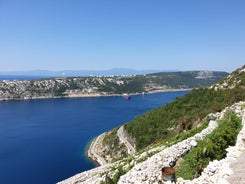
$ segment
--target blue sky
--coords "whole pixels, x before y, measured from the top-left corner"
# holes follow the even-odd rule
[[[39,69],[58,70],[70,69],[75,70],[100,70],[114,68],[152,69],[173,70],[217,70],[230,72],[245,64],[245,0],[239,0],[39,0],[0,0],[0,71],[14,71]]]

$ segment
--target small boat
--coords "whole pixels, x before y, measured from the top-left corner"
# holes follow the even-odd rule
[[[127,94],[123,94],[124,99],[129,100],[131,100],[131,96]]]

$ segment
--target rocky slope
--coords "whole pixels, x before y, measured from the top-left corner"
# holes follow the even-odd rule
[[[228,106],[234,103],[245,99],[245,90],[244,92],[245,84],[245,74],[244,70],[245,66],[244,66],[239,69],[231,74],[226,78],[214,85],[210,88],[203,88],[195,89],[181,98],[177,99],[170,103],[157,109],[152,110],[148,112],[143,115],[137,117],[133,120],[125,125],[125,129],[129,136],[135,139],[136,150],[139,150],[151,144],[158,142],[162,140],[166,140],[182,132],[193,128],[198,125],[199,119],[204,118],[207,114],[212,113],[219,111]],[[225,80],[229,80],[229,86],[233,86],[233,88],[229,88],[227,89],[223,87],[222,89],[217,88],[216,86],[222,87]]]
[[[92,184],[109,183],[111,177],[112,178],[119,177],[118,184],[140,183],[144,184],[155,183],[164,183],[161,178],[161,168],[165,166],[171,166],[183,155],[198,144],[198,141],[203,139],[214,130],[217,126],[217,121],[223,118],[225,113],[230,109],[235,112],[239,116],[243,116],[243,126],[245,122],[245,112],[243,108],[242,108],[245,104],[245,102],[241,102],[235,104],[230,107],[225,108],[222,112],[214,114],[208,116],[212,116],[213,120],[210,120],[208,127],[193,136],[186,139],[180,142],[169,147],[164,146],[160,146],[153,148],[147,150],[141,153],[137,153],[133,154],[130,158],[126,158],[120,161],[110,164],[104,165],[88,171],[83,172],[65,180],[58,184],[72,184],[77,183]],[[179,177],[177,180],[178,183],[212,183],[211,181],[216,181],[214,183],[218,183],[220,178],[220,181],[224,181],[223,179],[224,177],[232,174],[231,170],[224,169],[222,164],[217,164],[218,161],[213,161],[215,162],[211,163],[199,178],[192,181],[185,181]],[[245,129],[244,127],[238,135],[243,137],[239,138],[236,147],[238,144],[239,150],[245,150],[244,142],[242,145],[241,140],[243,141],[245,133]],[[233,155],[237,153],[232,148],[228,148],[231,150],[228,154],[226,160],[230,160],[229,155]],[[223,167],[223,171],[216,177],[216,171],[220,170]],[[210,178],[216,178],[211,180]]]
[[[212,85],[211,88],[216,89],[214,90],[219,90],[219,89],[223,90],[228,89],[233,89],[239,87],[245,88],[245,74],[244,76],[245,70],[245,64],[244,66],[238,69],[230,74],[225,78],[219,82]]]
[[[81,77],[59,78],[55,78],[35,80],[11,81],[6,81],[0,82],[0,100],[32,99],[39,98],[69,97],[91,96],[110,95],[114,94],[133,93],[140,93],[153,91],[158,90],[192,88],[203,86],[208,86],[212,83],[222,78],[228,74],[224,72],[213,72],[197,71],[195,72],[170,72],[147,75],[143,75],[115,76],[101,76]]]
[[[233,110],[239,115],[242,117],[242,128],[237,137],[237,140],[235,146],[230,146],[230,147],[226,149],[227,153],[225,158],[220,160],[216,160],[209,162],[209,164],[204,170],[200,176],[191,181],[189,180],[184,180],[181,178],[178,179],[178,183],[181,184],[197,184],[201,183],[216,184],[241,184],[245,183],[245,175],[244,164],[242,164],[245,159],[245,115],[244,102],[239,102],[234,110],[234,106],[233,105]]]

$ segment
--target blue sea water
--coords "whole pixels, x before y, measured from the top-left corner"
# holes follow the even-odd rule
[[[169,92],[132,96],[131,100],[126,100],[121,96],[113,97],[75,98],[48,99],[40,100],[12,101],[0,101],[0,183],[5,184],[23,183],[28,184],[51,184],[67,178],[78,173],[95,167],[95,164],[87,158],[86,153],[87,146],[92,139],[102,133],[130,121],[136,116],[163,105],[187,93],[189,91],[180,91],[176,92]]]
[[[48,76],[39,76],[35,75],[37,76],[29,75],[0,75],[0,82],[4,81],[5,80],[13,81],[16,80],[32,80],[37,79],[48,78]]]

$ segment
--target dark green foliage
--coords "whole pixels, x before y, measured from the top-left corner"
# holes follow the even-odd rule
[[[119,94],[126,93],[140,93],[149,90],[154,90],[154,87],[153,89],[151,88],[147,89],[147,86],[151,86],[155,87],[164,86],[169,89],[191,88],[195,88],[209,86],[214,82],[215,82],[221,79],[226,76],[227,76],[227,72],[213,72],[213,77],[205,79],[200,79],[196,78],[199,72],[198,71],[195,71],[191,72],[167,72],[145,75],[141,75],[126,77],[119,77],[118,79],[122,80],[124,84],[120,85],[116,84],[117,83],[107,81],[105,86],[99,85],[98,87],[101,92],[115,93]]]
[[[196,88],[205,86],[209,86],[213,83],[227,76],[227,73],[225,72],[213,72],[213,76],[210,76],[210,78],[196,78],[198,75],[199,71],[188,71],[186,72],[164,72],[160,73],[152,74],[146,76],[147,78],[152,80],[152,82],[163,85],[171,86],[173,88]]]
[[[112,180],[114,179],[110,178],[107,174],[105,179],[106,180],[99,183],[101,184],[117,184]]]
[[[143,83],[144,79],[142,77],[144,76],[135,76],[133,77],[123,77],[119,78],[122,82],[123,80],[123,84],[118,84],[113,81],[104,80],[106,81],[105,85],[99,85],[97,86],[99,91],[102,92],[106,92],[110,94],[115,94],[132,93],[140,93],[144,92]]]
[[[100,183],[103,184],[116,184],[119,180],[122,175],[126,174],[126,171],[123,170],[121,165],[120,167],[118,167],[116,172],[113,178],[112,178],[107,175],[106,176],[106,180],[105,178],[106,181]]]
[[[111,150],[111,152],[116,151],[119,147],[119,139],[117,135],[117,130],[119,129],[113,129],[112,131],[108,132],[105,136],[103,140],[103,145],[111,146],[110,147],[109,151],[108,149],[109,152],[108,151],[107,155],[111,153],[109,153]]]
[[[241,100],[245,100],[245,90],[242,88],[238,88],[226,90],[220,90],[216,91],[213,89],[199,88],[201,89],[195,89],[181,98],[177,98],[176,100],[171,103],[157,109],[150,111],[143,115],[137,117],[131,122],[126,124],[125,128],[129,135],[136,139],[136,147],[138,150],[143,148],[151,144],[164,140],[168,139],[181,132],[184,130],[188,130],[192,128],[194,124],[202,119],[207,115],[215,112],[220,111],[226,107],[236,102]]]
[[[100,184],[116,184],[111,177],[110,177],[106,175],[105,181],[100,182]]]
[[[208,122],[206,121],[204,122],[203,122],[201,126],[196,127],[192,129],[181,133],[176,135],[176,136],[168,140],[168,142],[172,145],[182,141],[190,137],[195,135],[196,133],[200,132],[208,126]]]
[[[223,120],[219,121],[219,126],[209,135],[202,141],[199,142],[197,147],[193,148],[188,154],[184,156],[184,162],[181,166],[177,167],[176,172],[178,177],[182,177],[185,179],[192,179],[200,175],[204,168],[208,165],[209,161],[220,160],[226,156],[226,152],[225,149],[229,146],[235,145],[237,136],[241,128],[241,118],[238,118],[233,112],[228,112]]]
[[[113,178],[114,183],[117,183],[122,175],[126,174],[126,171],[123,170],[122,167],[119,167],[117,170],[117,171]]]
[[[104,156],[111,156],[113,162],[121,159],[127,156],[127,150],[124,144],[121,144],[117,135],[117,132],[118,128],[116,128],[112,130],[108,132],[107,132],[104,138],[102,143],[104,147],[108,148],[104,150]]]

